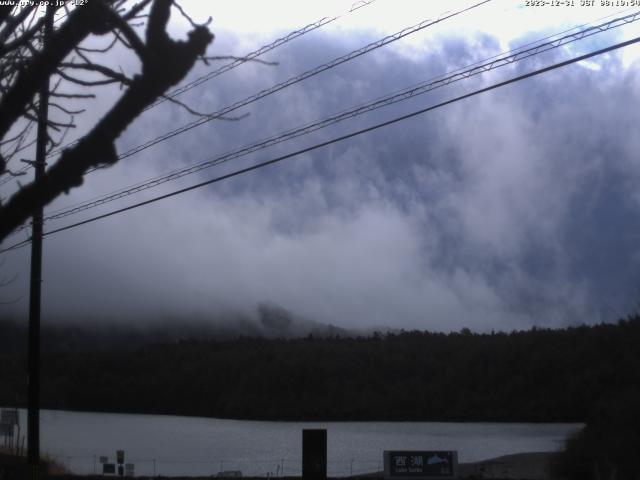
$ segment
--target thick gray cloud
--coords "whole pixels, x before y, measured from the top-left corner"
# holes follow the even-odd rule
[[[600,71],[576,65],[438,110],[432,113],[170,200],[50,237],[45,250],[44,312],[53,317],[92,318],[151,318],[181,315],[201,318],[221,309],[252,313],[260,302],[274,302],[301,315],[345,327],[383,326],[451,330],[467,327],[482,330],[613,320],[634,306],[640,282],[639,222],[638,109],[628,107],[639,102],[638,68],[624,69],[615,53],[599,60]],[[238,122],[220,122],[201,127],[125,161],[122,165],[88,178],[85,187],[57,203],[66,205],[234,148],[498,53],[499,43],[489,35],[470,38],[434,37],[432,48],[419,55],[384,48],[243,109],[252,115]],[[185,96],[184,100],[200,109],[213,110],[373,40],[365,32],[342,40],[316,33],[272,54],[279,66],[247,65]],[[141,198],[187,185],[249,162],[270,158],[404,113],[567,55],[559,52],[507,71],[437,91],[250,156],[247,160],[207,171],[144,194]],[[122,139],[120,150],[193,119],[168,103],[142,118]],[[4,269],[21,273],[5,295],[23,295],[23,301],[5,308],[7,312],[25,311],[28,251],[8,255]],[[228,34],[219,34],[220,48],[232,48],[236,40]]]

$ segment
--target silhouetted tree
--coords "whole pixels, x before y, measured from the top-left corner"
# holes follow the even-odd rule
[[[47,205],[60,195],[82,184],[84,175],[88,170],[114,164],[118,159],[114,142],[142,111],[161,97],[169,88],[182,80],[199,58],[204,58],[205,50],[214,38],[206,25],[196,25],[189,19],[193,27],[185,41],[175,41],[166,33],[172,5],[188,18],[174,0],[141,0],[136,3],[125,0],[86,0],[84,4],[68,10],[45,41],[42,33],[46,15],[61,14],[65,6],[49,7],[45,15],[36,1],[27,6],[0,6],[0,145],[0,175],[16,174],[9,163],[24,148],[30,125],[37,117],[39,89],[52,77],[52,91],[50,104],[70,116],[66,122],[49,121],[49,128],[59,132],[57,139],[49,138],[49,151],[59,145],[66,129],[73,127],[73,112],[64,103],[65,99],[93,97],[90,88],[117,82],[126,88],[108,112],[78,141],[62,151],[53,165],[48,168],[42,179],[23,186],[0,207],[0,241],[27,220],[36,208]],[[118,44],[123,45],[139,58],[141,66],[140,72],[131,78],[107,66],[100,58]],[[87,48],[83,42],[93,36],[112,36],[112,43],[103,50]],[[79,78],[76,72],[94,72],[99,79],[88,80]],[[138,33],[138,26],[144,26],[144,39]],[[68,91],[70,85],[79,87],[80,91]]]
[[[565,449],[557,458],[555,466],[555,473],[566,480],[597,480],[604,479],[627,480],[636,480],[640,479],[640,412],[640,391],[637,385],[633,385],[622,391],[607,392],[606,397],[595,404],[585,427],[566,442]]]

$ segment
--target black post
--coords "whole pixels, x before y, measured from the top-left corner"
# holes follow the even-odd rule
[[[303,429],[302,454],[302,474],[303,480],[326,480],[327,476],[327,429]]]
[[[40,400],[40,318],[42,267],[43,208],[39,208],[33,215],[30,284],[29,315],[28,359],[28,430],[27,459],[29,466],[31,480],[40,479],[40,420],[39,416]],[[49,77],[43,81],[39,94],[38,125],[36,148],[35,173],[35,181],[44,176],[47,140],[48,108],[49,98]],[[44,35],[45,43],[52,32],[54,11],[53,7],[47,7]]]

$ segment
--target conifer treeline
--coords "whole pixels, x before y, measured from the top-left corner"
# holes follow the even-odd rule
[[[115,351],[49,353],[43,360],[43,407],[57,409],[168,414],[255,419],[514,421],[585,421],[595,406],[623,393],[625,398],[638,398],[640,381],[640,316],[616,323],[553,330],[543,329],[508,333],[474,334],[466,330],[448,334],[413,331],[359,338],[327,338],[279,339],[242,338],[230,341],[188,340]],[[14,353],[0,354],[0,404],[25,403],[25,357]]]

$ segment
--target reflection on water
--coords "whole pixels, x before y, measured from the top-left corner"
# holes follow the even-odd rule
[[[578,424],[451,423],[431,422],[268,422],[229,420],[192,417],[90,413],[43,410],[41,414],[41,450],[65,465],[76,474],[101,472],[99,456],[108,456],[111,462],[115,461],[116,450],[125,449],[125,462],[135,463],[135,475],[210,475],[220,471],[239,470],[245,475],[301,475],[301,441],[303,428],[326,428],[328,432],[328,475],[335,476],[369,472],[382,469],[382,450],[421,449],[458,450],[460,462],[470,462],[512,453],[559,450],[567,436],[582,426]],[[26,412],[21,410],[21,423],[26,426]]]

